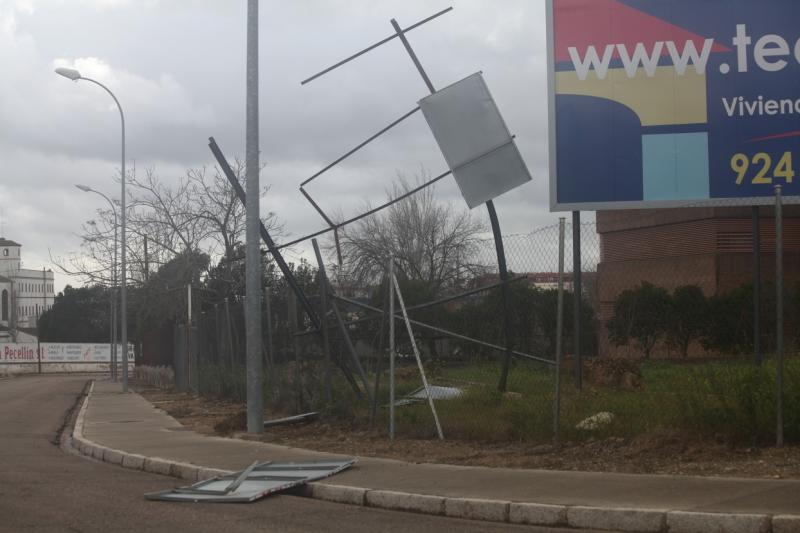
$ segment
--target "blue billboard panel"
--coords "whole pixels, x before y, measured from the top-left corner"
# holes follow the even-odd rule
[[[551,209],[567,210],[724,203],[733,199],[751,198],[756,204],[773,195],[774,185],[783,185],[785,196],[800,196],[800,107],[800,0],[550,0],[548,8],[550,108]]]

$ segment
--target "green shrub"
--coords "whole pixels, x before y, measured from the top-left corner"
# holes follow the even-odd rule
[[[642,351],[645,358],[649,359],[655,344],[666,334],[666,327],[672,303],[669,295],[665,289],[654,285],[648,282],[642,282],[638,288],[623,291],[614,303],[614,314],[607,324],[610,340],[617,346],[626,345],[633,339]]]
[[[693,285],[676,287],[671,297],[666,326],[666,337],[669,344],[677,348],[682,357],[687,358],[690,344],[701,337],[705,331],[708,318],[708,301],[699,286]]]

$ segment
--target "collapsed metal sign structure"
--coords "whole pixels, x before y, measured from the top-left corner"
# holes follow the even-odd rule
[[[202,481],[187,487],[180,487],[170,490],[144,494],[147,500],[203,503],[249,503],[268,495],[310,482],[326,478],[342,471],[355,464],[356,458],[342,461],[282,462],[255,462],[243,471]]]
[[[515,350],[508,308],[508,288],[510,283],[524,278],[511,278],[508,273],[502,237],[493,199],[532,179],[528,170],[481,74],[476,73],[439,91],[435,89],[406,37],[408,32],[451,11],[449,7],[404,29],[392,18],[393,34],[302,81],[304,85],[397,38],[401,42],[431,94],[419,100],[418,106],[391,123],[301,183],[300,191],[329,227],[280,245],[276,244],[262,223],[260,235],[308,317],[314,334],[320,334],[327,358],[341,369],[354,391],[367,397],[375,411],[377,404],[378,379],[373,390],[369,387],[366,374],[360,363],[337,303],[354,305],[387,318],[391,325],[396,320],[405,321],[411,335],[411,324],[455,338],[505,353],[498,388],[505,392],[512,355],[553,365],[552,359],[521,353]],[[389,312],[337,296],[328,280],[316,237],[333,231],[338,258],[341,263],[338,233],[341,228],[375,214],[436,183],[452,173],[469,208],[485,203],[488,213],[495,243],[500,282],[430,303],[434,305],[498,286],[502,291],[504,346],[495,345],[427,324],[409,319],[404,308],[402,313]],[[334,222],[304,188],[309,183],[348,158],[416,113],[421,110],[450,168],[413,189],[375,208],[339,223]],[[322,306],[321,314],[314,309],[283,258],[279,250],[312,239],[320,275]],[[343,356],[332,358],[329,351],[327,315],[330,309],[344,340],[349,359],[358,375],[358,381]],[[212,152],[243,203],[246,199],[242,188],[213,137],[208,142]],[[433,396],[428,392],[427,397],[432,404]],[[374,316],[361,320],[375,320]]]

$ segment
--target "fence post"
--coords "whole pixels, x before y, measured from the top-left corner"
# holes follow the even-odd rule
[[[295,365],[295,402],[298,412],[303,412],[302,385],[302,375],[300,365],[300,360],[297,337],[296,334],[298,330],[297,315],[297,302],[296,297],[293,291],[287,290],[288,310],[288,317],[289,333],[292,340],[292,347]]]
[[[214,303],[214,333],[216,342],[215,351],[215,362],[218,366],[222,359],[222,351],[221,346],[222,338],[220,324],[220,316],[219,307],[218,303]]]
[[[319,267],[318,272],[318,277],[320,297],[320,325],[325,361],[325,367],[324,374],[326,399],[328,403],[332,402],[332,376],[330,343],[327,318],[329,309],[328,298],[328,282],[325,270]],[[321,253],[316,239],[312,239],[312,243],[317,261],[319,265],[323,265]]]
[[[389,428],[390,440],[394,441],[395,435],[395,328],[394,291],[392,285],[392,281],[394,278],[394,257],[390,256],[389,261],[387,282],[389,286]]]
[[[378,400],[380,387],[380,379],[382,371],[383,352],[386,344],[385,341],[387,315],[388,311],[388,300],[384,300],[382,308],[382,315],[380,325],[378,347],[376,352],[375,375],[375,382],[373,392],[373,402],[370,417],[370,430],[374,429],[374,425],[377,413]],[[389,290],[391,294],[392,288],[390,281],[386,278],[388,291]],[[388,317],[390,321],[393,318]]]
[[[784,334],[783,297],[783,231],[782,208],[782,187],[778,184],[775,188],[775,217],[776,239],[776,360],[777,412],[776,444],[779,448],[784,446],[783,388],[784,354],[783,338]]]
[[[760,342],[760,317],[761,313],[760,306],[761,272],[760,228],[760,219],[759,206],[752,206],[753,258],[753,309],[754,313],[753,317],[754,353],[755,363],[760,366],[762,361]]]
[[[559,217],[559,224],[558,287],[557,312],[556,346],[555,363],[555,384],[553,441],[556,448],[560,448],[560,385],[561,363],[563,347],[563,302],[564,258],[565,217]]]
[[[580,211],[572,211],[572,220],[573,274],[573,335],[575,374],[575,385],[578,391],[582,391],[582,364],[581,343],[582,279],[581,240],[581,232]]]
[[[275,354],[272,319],[273,320],[271,301],[271,285],[266,285],[264,291],[267,320],[266,319],[267,333],[267,343],[266,347],[267,353],[266,361],[268,367],[267,382],[273,402],[278,399],[277,378],[276,374],[277,370],[275,364]]]
[[[228,352],[231,371],[233,374],[235,366],[235,362],[233,345],[233,341],[230,310],[229,301],[227,297],[224,300],[225,307],[226,321],[226,326],[228,345]]]

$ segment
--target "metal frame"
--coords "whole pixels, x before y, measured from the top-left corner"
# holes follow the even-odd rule
[[[287,264],[265,226],[259,222],[261,238],[266,244],[268,249],[293,291],[297,297],[315,328],[319,329],[319,319],[311,304],[298,284]],[[213,137],[209,137],[209,146],[218,163],[234,189],[241,202],[246,205],[246,195],[241,185],[233,172],[224,155]]]
[[[418,321],[411,319],[409,323],[449,337],[469,342],[498,351],[506,352],[507,347],[494,344],[476,339]],[[381,310],[373,306],[334,294],[332,297],[337,300],[353,305],[372,312],[381,313]],[[552,365],[556,364],[553,360],[528,354],[523,352],[512,350],[512,355],[545,364]],[[402,319],[402,315],[394,314],[395,319]]]
[[[364,388],[364,392],[372,405],[375,401],[371,390],[367,376],[360,362],[343,318],[334,298],[329,302],[330,307],[333,311],[336,321],[344,339],[347,350],[360,377]],[[324,263],[321,254],[319,246],[316,239],[312,239],[312,243],[318,265],[318,274],[321,278],[325,291],[323,294],[327,293],[332,295],[333,291],[330,283],[328,279]],[[322,310],[327,314],[327,309]],[[322,338],[325,339],[324,333]]]
[[[499,271],[502,283],[501,288],[502,292],[504,327],[504,333],[506,344],[505,350],[506,354],[498,387],[501,391],[505,391],[507,387],[507,380],[513,349],[513,338],[508,308],[508,275],[502,237],[498,219],[492,200],[487,200],[486,205],[490,220],[497,253]],[[301,82],[304,84],[334,69],[395,38],[399,38],[423,81],[431,94],[435,94],[436,90],[420,61],[404,34],[408,31],[453,9],[447,8],[405,29],[401,28],[395,19],[390,20],[396,34],[376,43],[340,62]],[[413,114],[417,110],[413,110],[395,121],[305,181],[301,185],[300,189],[303,194],[326,221],[331,224],[330,219],[305,191],[302,186],[306,184],[351,155],[370,142]],[[381,207],[370,211],[362,217],[378,211],[432,183],[452,172],[448,171],[418,188]],[[336,226],[332,226],[327,230],[340,228],[343,224]],[[341,257],[337,239],[337,255]],[[359,217],[346,223],[349,223],[359,219]]]

